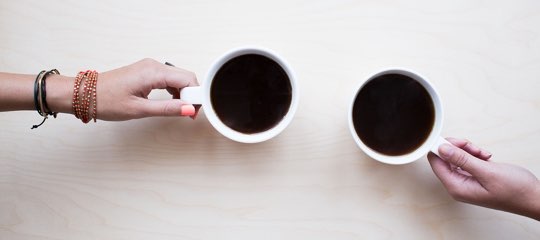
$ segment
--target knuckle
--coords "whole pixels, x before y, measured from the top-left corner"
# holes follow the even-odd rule
[[[164,104],[164,105],[161,110],[161,115],[164,116],[172,115],[174,113],[175,109],[173,105],[174,104],[168,103]]]
[[[482,150],[475,145],[470,141],[466,140],[465,144],[462,148],[468,152],[472,154],[481,154]]]
[[[464,168],[462,167],[466,166],[469,160],[468,156],[463,152],[458,150],[454,156],[454,164],[459,167]]]
[[[155,69],[157,65],[157,61],[153,59],[149,58],[145,58],[140,61],[137,63],[141,66],[138,66],[144,69]]]
[[[195,73],[190,71],[186,71],[186,80],[187,80],[192,83],[197,83],[197,78]]]
[[[472,148],[473,146],[472,142],[466,139],[463,141],[465,141],[465,145],[464,143],[463,148]]]
[[[151,58],[145,58],[141,60],[140,63],[144,65],[154,65],[157,61]]]

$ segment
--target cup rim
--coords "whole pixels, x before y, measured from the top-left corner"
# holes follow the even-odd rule
[[[396,67],[392,68],[387,68],[377,71],[370,75],[354,89],[354,93],[348,109],[348,117],[349,129],[352,136],[359,148],[370,157],[375,160],[388,164],[398,165],[413,162],[419,159],[430,151],[431,147],[435,145],[440,137],[444,116],[441,99],[437,91],[427,79],[421,75],[413,71],[403,68]],[[372,149],[365,144],[356,133],[353,121],[353,109],[355,101],[361,89],[370,81],[379,76],[392,73],[405,75],[410,77],[422,85],[428,92],[433,102],[435,110],[435,120],[431,131],[428,137],[421,146],[409,153],[397,156],[386,155]]]
[[[243,143],[256,143],[268,140],[280,134],[291,122],[296,112],[298,105],[299,95],[296,76],[290,66],[281,56],[269,49],[258,46],[244,46],[231,49],[216,60],[213,63],[206,76],[203,91],[203,105],[205,110],[205,114],[210,122],[218,132],[232,140]],[[292,94],[291,103],[288,111],[278,124],[272,128],[262,132],[250,134],[239,132],[231,128],[222,122],[217,115],[211,103],[211,97],[210,92],[212,83],[215,75],[220,68],[227,62],[233,58],[239,56],[245,55],[248,54],[255,54],[267,57],[278,63],[288,76],[291,86]]]

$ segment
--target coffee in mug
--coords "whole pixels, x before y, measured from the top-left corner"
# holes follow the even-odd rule
[[[214,63],[201,86],[183,88],[180,92],[180,98],[190,104],[201,104],[208,119],[215,129],[225,136],[236,141],[246,143],[253,143],[265,141],[281,133],[292,120],[298,104],[298,89],[294,73],[284,59],[268,49],[257,47],[243,47],[229,51]]]
[[[420,83],[408,76],[400,74],[393,73],[378,76],[370,81],[359,91],[353,106],[353,122],[356,133],[365,144],[372,149],[383,154],[393,156],[403,155],[412,152],[424,143],[427,139],[433,127],[435,116],[434,104],[428,92]]]
[[[349,111],[349,124],[352,135],[359,147],[371,157],[382,162],[393,164],[401,164],[411,162],[426,154],[431,150],[438,154],[438,146],[443,143],[448,143],[440,135],[443,120],[442,105],[438,94],[430,83],[424,78],[417,74],[410,71],[399,69],[392,69],[379,72],[368,78],[356,91]]]
[[[224,63],[214,76],[210,92],[210,97],[212,106],[218,117],[223,123],[233,130],[247,134],[252,134],[266,131],[274,127],[280,122],[290,109],[292,101],[292,86],[289,77],[283,68],[277,62],[270,58],[259,54],[245,54],[233,58]]]

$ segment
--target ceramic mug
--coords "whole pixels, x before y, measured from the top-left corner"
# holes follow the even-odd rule
[[[282,57],[268,49],[257,47],[241,47],[230,51],[226,53],[213,63],[204,81],[200,86],[183,88],[180,92],[180,99],[192,104],[201,104],[204,109],[205,115],[214,128],[224,136],[235,141],[246,143],[255,143],[265,141],[274,137],[283,131],[291,122],[298,106],[298,88],[295,75],[290,66]],[[216,75],[230,61],[246,55],[256,55],[264,57],[270,60],[272,64],[277,63],[279,67],[287,76],[290,86],[290,103],[289,107],[278,122],[270,128],[263,131],[252,133],[246,133],[236,130],[221,119],[213,104],[212,93],[212,86],[216,85]],[[247,69],[246,72],[253,71],[258,71],[253,69]],[[227,81],[227,79],[221,79],[218,81]],[[266,74],[264,73],[254,73],[257,74]]]
[[[431,151],[436,154],[439,155],[438,149],[441,144],[450,143],[440,136],[443,124],[443,107],[439,95],[431,83],[425,78],[420,75],[409,70],[396,68],[380,71],[371,75],[362,83],[356,88],[349,108],[348,115],[349,129],[352,136],[360,149],[370,157],[378,161],[389,164],[404,164],[412,162],[422,157]],[[429,134],[426,140],[413,150],[407,153],[400,155],[388,155],[375,150],[368,146],[361,138],[356,131],[354,122],[353,121],[353,111],[355,102],[361,90],[371,81],[381,76],[390,74],[396,74],[406,76],[420,84],[427,92],[432,101],[434,110],[434,120]]]

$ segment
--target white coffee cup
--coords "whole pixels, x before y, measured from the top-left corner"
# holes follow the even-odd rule
[[[439,95],[430,82],[420,75],[409,70],[395,68],[381,71],[371,75],[368,79],[359,85],[355,90],[349,109],[348,115],[349,129],[357,145],[370,157],[378,161],[389,164],[404,164],[416,161],[431,151],[437,155],[439,155],[438,149],[441,144],[450,143],[440,136],[443,124],[443,110],[441,101]],[[426,140],[421,145],[411,152],[401,155],[393,156],[384,154],[374,150],[365,144],[361,139],[356,132],[353,120],[353,107],[359,92],[370,81],[378,77],[387,74],[398,74],[408,76],[423,86],[430,96],[434,106],[434,122],[430,133]]]
[[[295,75],[287,62],[277,54],[268,49],[257,47],[241,47],[230,51],[226,53],[216,61],[212,65],[207,75],[205,80],[200,86],[183,88],[180,92],[180,99],[192,104],[201,104],[204,109],[205,114],[207,118],[216,130],[228,138],[243,143],[255,143],[265,141],[274,137],[280,133],[290,124],[297,109],[299,96]],[[247,54],[252,54],[261,55],[270,59],[277,63],[285,72],[289,79],[291,87],[291,102],[288,110],[279,123],[266,131],[255,133],[245,133],[237,131],[228,126],[220,120],[212,104],[211,97],[211,87],[215,76],[222,66],[232,59]]]

